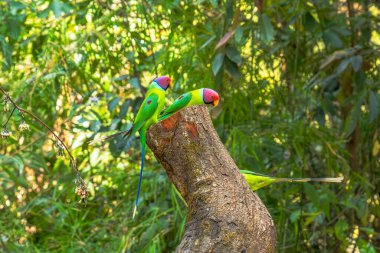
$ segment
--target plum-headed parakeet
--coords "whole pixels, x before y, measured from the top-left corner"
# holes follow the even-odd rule
[[[127,131],[122,131],[112,135],[92,141],[91,145],[98,142],[107,140],[115,137],[121,135],[127,137],[139,132],[140,136],[141,146],[141,162],[140,175],[137,192],[135,204],[133,214],[134,219],[136,212],[140,193],[143,174],[144,164],[145,159],[146,139],[146,132],[150,126],[158,122],[158,115],[162,110],[165,104],[165,96],[166,90],[173,84],[170,78],[166,76],[161,76],[156,78],[155,78],[149,86],[148,90],[136,116],[132,127]]]
[[[194,90],[183,94],[176,99],[171,105],[162,112],[159,118],[159,121],[163,120],[169,117],[180,110],[185,108],[186,107],[195,105],[208,104],[212,104],[213,106],[217,106],[219,101],[219,96],[217,92],[211,89],[207,88],[202,88],[200,89]]]
[[[141,188],[145,158],[146,140],[146,132],[150,126],[158,122],[158,115],[162,110],[165,104],[165,96],[166,90],[173,84],[170,78],[166,76],[160,76],[162,77],[155,78],[153,82],[151,83],[147,92],[144,100],[135,118],[134,123],[131,129],[125,136],[132,135],[138,131],[140,135],[141,147],[141,164],[139,180],[137,192],[133,214],[133,218],[135,217]]]

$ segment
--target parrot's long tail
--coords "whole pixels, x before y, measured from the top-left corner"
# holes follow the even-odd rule
[[[133,214],[133,220],[136,214],[139,198],[140,193],[141,189],[141,186],[142,182],[144,165],[145,159],[146,138],[145,134],[140,134],[142,148],[141,153],[141,163],[139,179],[137,192],[134,209]]]
[[[106,141],[112,139],[121,135],[123,135],[124,138],[128,137],[128,135],[130,135],[132,128],[129,128],[131,129],[125,131],[121,131],[111,135],[102,137],[91,141],[90,140],[89,145],[93,145],[97,143]]]
[[[338,183],[342,182],[344,178],[343,177],[340,177],[336,178],[278,178],[277,182],[312,182],[319,182],[334,183]]]

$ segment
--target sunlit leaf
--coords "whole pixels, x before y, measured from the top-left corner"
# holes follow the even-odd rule
[[[122,75],[117,77],[116,77],[111,80],[116,81],[121,81],[127,79],[128,79],[129,76],[127,75]]]
[[[129,80],[131,81],[129,81],[132,86],[137,89],[139,88],[139,81],[137,77],[134,77]]]
[[[108,104],[108,110],[111,112],[115,109],[118,104],[118,103],[120,100],[120,98],[118,97],[114,97]]]

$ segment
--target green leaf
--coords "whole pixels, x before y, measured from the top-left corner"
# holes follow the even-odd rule
[[[109,127],[110,132],[111,131],[117,129],[118,123],[119,125],[120,119],[118,118],[114,118],[114,120],[113,118]]]
[[[335,234],[336,235],[338,239],[343,240],[347,236],[346,232],[348,229],[348,225],[347,221],[343,220],[338,220],[335,224],[334,228]]]
[[[53,12],[56,18],[59,18],[60,17],[62,12],[61,7],[61,2],[58,0],[53,0],[51,3],[51,9]]]
[[[330,204],[333,199],[332,196],[325,192],[322,192],[324,193],[318,195],[319,197],[319,207],[324,213],[329,220],[331,215],[330,208]]]
[[[37,154],[32,152],[27,152],[22,155],[25,164],[29,167],[37,170],[38,169],[42,168],[46,170],[48,168],[46,164],[46,162],[43,156]]]
[[[214,58],[213,62],[212,63],[212,70],[215,76],[217,75],[221,68],[223,64],[224,54],[222,53],[218,53]]]
[[[262,40],[267,43],[271,42],[273,40],[275,33],[275,31],[273,27],[270,19],[266,14],[262,14],[260,17],[259,22],[259,29]]]
[[[130,83],[134,88],[139,89],[139,79],[136,77],[134,77],[130,79]]]
[[[126,79],[130,76],[126,75],[123,75],[116,77],[111,80],[115,81],[121,81]]]
[[[301,211],[299,210],[295,210],[297,211],[292,212],[290,216],[290,220],[293,224],[294,223],[299,220],[299,219],[301,215]]]
[[[306,30],[310,31],[313,31],[317,25],[317,23],[313,16],[309,13],[311,12],[306,12],[306,13],[303,18],[303,24],[306,29]]]
[[[378,95],[376,95],[373,91],[369,91],[369,122],[372,123],[377,117],[379,113],[379,99]]]
[[[113,98],[109,103],[108,106],[108,110],[111,112],[115,109],[120,99],[119,97],[117,97]]]
[[[94,149],[93,152],[91,152],[89,161],[92,166],[96,165],[99,161],[101,157],[100,154],[100,149]]]
[[[358,55],[357,55],[355,56],[354,56],[350,58],[350,62],[355,72],[357,72],[361,69],[363,61],[363,60],[362,56]]]
[[[21,24],[20,20],[16,17],[12,17],[12,16],[8,18],[7,23],[8,28],[9,32],[9,34],[11,38],[16,40],[20,36],[21,30]],[[19,18],[22,15],[18,15]]]
[[[240,26],[236,28],[234,36],[236,41],[240,43],[241,42],[242,42],[243,35],[243,31],[242,26],[241,28]]]
[[[216,37],[217,36],[213,36],[209,38],[199,49],[200,50],[201,50],[209,45]]]
[[[359,250],[360,253],[377,253],[377,251],[376,249],[370,242],[363,239],[359,239],[357,243]]]
[[[1,168],[7,173],[14,183],[15,183],[24,187],[28,187],[28,184],[25,178],[22,174],[23,174],[24,164],[23,160],[18,156],[14,156],[12,157],[10,156],[0,155],[0,168]]]
[[[225,51],[226,49],[226,54],[229,59],[237,64],[241,64],[242,62],[242,58],[238,50],[234,47],[230,45],[227,45]]]
[[[315,207],[319,207],[320,201],[319,194],[313,185],[309,184],[310,183],[305,183],[304,186],[306,196],[312,201]]]
[[[228,2],[227,0],[226,7],[226,21],[225,19],[226,24],[229,24],[231,21],[233,17],[234,5],[234,0],[229,0]]]
[[[8,43],[6,41],[4,37],[0,35],[0,45],[3,56],[2,68],[5,70],[9,70],[11,66],[12,62],[12,50]]]
[[[20,172],[22,171],[24,167],[24,163],[20,156],[10,156],[0,155],[0,165],[3,164],[8,164]]]
[[[11,7],[11,13],[13,14],[17,14],[15,13],[19,10],[21,10],[26,8],[26,5],[23,3],[15,1],[11,1],[10,5]]]
[[[128,99],[125,101],[124,102],[121,107],[120,110],[119,118],[123,119],[123,117],[124,119],[128,111],[128,109],[131,103],[131,101],[132,100]]]
[[[339,36],[334,32],[330,30],[328,30],[324,32],[323,37],[327,45],[330,45],[336,48],[339,48],[343,46],[343,43]]]
[[[67,74],[63,71],[56,71],[58,72],[53,72],[45,75],[45,76],[42,77],[43,80],[50,80],[55,78],[59,76],[61,76]]]
[[[63,14],[61,13],[66,13],[70,12],[71,8],[70,5],[69,5],[58,0],[53,0],[50,4],[48,8],[42,13],[40,13],[40,17],[46,17],[47,15],[45,12],[50,10],[53,11],[55,17],[58,18]]]
[[[351,109],[350,113],[345,122],[344,129],[344,136],[347,137],[354,131],[358,123],[359,118],[360,114],[360,110],[361,102],[357,102],[353,108]]]
[[[229,75],[230,74],[234,79],[239,80],[241,79],[241,75],[238,66],[233,62],[228,59],[227,59],[225,63],[225,68]]]
[[[101,122],[97,120],[93,120],[95,121],[92,121],[90,126],[90,130],[94,132],[98,132],[101,128]]]
[[[338,76],[339,75],[342,74],[346,69],[348,66],[350,62],[350,59],[343,59],[345,60],[341,61],[338,67],[336,72]]]

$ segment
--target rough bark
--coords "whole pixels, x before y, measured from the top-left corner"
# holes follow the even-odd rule
[[[168,175],[188,204],[189,211],[183,239],[177,248],[175,252],[249,252],[258,253],[275,251],[275,230],[273,222],[269,213],[265,206],[256,194],[250,189],[233,160],[219,138],[212,124],[207,108],[202,106],[188,108],[174,115],[170,118],[154,126],[149,130],[147,142],[157,159],[161,163]]]

